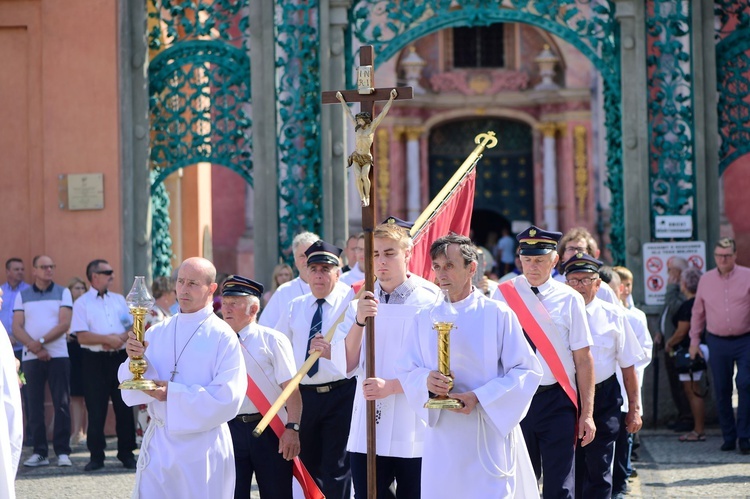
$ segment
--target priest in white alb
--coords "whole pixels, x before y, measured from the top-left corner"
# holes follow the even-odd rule
[[[151,420],[143,439],[137,464],[136,481],[133,498],[232,498],[234,493],[235,471],[233,444],[227,422],[238,414],[247,389],[246,371],[237,336],[230,326],[213,313],[213,294],[216,289],[216,270],[212,263],[202,258],[188,258],[179,267],[176,290],[181,312],[148,330],[143,345],[131,333],[126,348],[129,358],[143,355],[149,365],[144,377],[155,381],[159,387],[151,391],[122,390],[123,401],[130,406],[146,404]],[[120,367],[119,378],[123,381],[132,377],[126,360]]]
[[[411,326],[398,368],[398,376],[410,405],[418,415],[426,415],[421,487],[422,496],[433,499],[463,497],[538,497],[537,484],[519,425],[528,408],[542,376],[541,365],[527,343],[515,314],[505,305],[489,299],[472,287],[471,279],[477,268],[477,252],[469,238],[452,233],[435,241],[430,250],[432,264],[440,286],[447,295],[456,312],[453,329],[450,335],[450,365],[454,386],[451,392],[449,378],[440,373],[437,360],[438,336],[433,327],[430,308],[420,311]],[[448,395],[465,403],[462,409],[422,409],[430,394]]]

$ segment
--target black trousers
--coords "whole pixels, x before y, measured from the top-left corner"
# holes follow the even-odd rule
[[[300,387],[303,404],[300,435],[301,459],[327,499],[350,499],[352,484],[349,457],[346,447],[351,421],[352,409],[356,386],[356,377],[326,393],[319,393],[302,385]]]
[[[560,498],[573,499],[575,491],[575,463],[574,458],[577,439],[575,432],[577,417],[575,406],[558,384],[555,388],[536,394],[533,399],[527,415],[521,422],[521,427],[537,480],[543,475],[543,499]]]
[[[385,456],[376,456],[376,495],[378,499],[409,499],[421,497],[421,458],[404,458]],[[362,453],[350,453],[351,468],[355,492],[355,499],[367,498],[367,455]],[[396,491],[395,496],[389,487],[396,481]]]
[[[236,482],[234,495],[235,499],[250,499],[253,474],[255,474],[260,494],[263,499],[292,499],[292,461],[286,461],[278,451],[279,445],[279,439],[270,427],[257,438],[251,435],[258,422],[246,423],[232,419],[228,424],[231,433],[235,455],[236,477]]]
[[[29,423],[29,429],[34,448],[34,452],[44,457],[48,456],[48,444],[46,433],[44,402],[45,396],[45,385],[49,384],[51,397],[54,409],[53,447],[56,455],[69,455],[72,451],[69,443],[70,437],[71,420],[69,406],[69,387],[70,363],[68,357],[61,357],[43,361],[35,359],[23,361],[23,369],[27,382],[26,386],[28,401]]]
[[[677,421],[692,421],[692,415],[689,403],[685,394],[683,384],[679,379],[679,374],[676,369],[674,357],[664,350],[664,363],[670,388],[670,392],[678,413]]]
[[[618,380],[614,376],[611,381],[605,381],[595,394],[593,418],[596,426],[596,432],[594,440],[585,447],[578,445],[576,449],[575,479],[576,499],[609,499],[612,494],[612,473],[611,468],[614,457],[615,445],[620,430],[622,397]]]
[[[136,447],[135,438],[135,426],[133,410],[123,402],[119,388],[118,372],[119,366],[128,358],[125,350],[114,352],[93,352],[87,349],[83,349],[81,358],[84,386],[84,395],[88,416],[87,443],[91,461],[103,463],[105,458],[104,450],[106,445],[104,433],[104,429],[108,407],[108,403],[111,398],[116,420],[116,431],[118,442],[117,458],[122,461],[133,458],[133,451]]]

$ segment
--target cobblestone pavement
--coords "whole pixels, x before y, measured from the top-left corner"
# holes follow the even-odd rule
[[[750,497],[750,455],[741,455],[737,451],[723,452],[719,450],[722,440],[719,429],[708,430],[706,442],[684,443],[677,441],[679,434],[664,430],[642,430],[641,435],[640,459],[634,463],[639,476],[631,480],[629,498],[661,498],[704,497],[739,498]],[[58,467],[55,456],[50,457],[50,466],[36,468],[20,467],[16,483],[17,496],[21,499],[51,498],[58,499],[90,499],[129,498],[133,486],[135,473],[124,469],[116,457],[116,439],[108,439],[107,457],[104,469],[91,473],[84,473],[83,468],[88,461],[88,452],[84,446],[75,446],[71,458],[73,464],[71,468]],[[22,461],[31,454],[31,449],[25,446]],[[252,498],[260,498],[255,489]]]
[[[50,465],[36,468],[25,467],[22,463],[33,453],[31,447],[24,447],[16,482],[16,492],[18,499],[129,499],[135,482],[135,471],[125,469],[116,457],[117,439],[108,437],[105,464],[103,469],[92,472],[84,472],[83,468],[89,461],[89,453],[85,446],[73,446],[71,457],[73,467],[59,467],[50,444]],[[251,499],[259,499],[256,486]]]
[[[720,447],[723,442],[720,429],[709,429],[706,433],[707,437],[705,442],[680,442],[678,438],[680,434],[665,430],[645,430],[641,432],[640,460],[633,463],[639,475],[631,483],[632,487],[628,497],[657,498],[709,497],[734,498],[743,498],[750,497],[750,455],[742,455],[737,451],[721,452]]]

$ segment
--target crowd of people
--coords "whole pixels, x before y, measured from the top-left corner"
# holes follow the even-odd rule
[[[110,400],[115,413],[118,460],[136,473],[134,497],[249,497],[253,477],[265,498],[292,498],[299,488],[309,497],[346,498],[367,496],[367,405],[375,404],[377,497],[549,497],[606,498],[626,495],[635,435],[641,427],[643,375],[656,347],[662,347],[677,415],[673,424],[682,442],[705,442],[705,370],[696,359],[705,359],[710,369],[725,451],[750,452],[750,269],[737,265],[734,240],[720,239],[713,252],[717,267],[704,275],[682,258],[670,258],[667,294],[657,333],[652,338],[645,315],[632,300],[633,273],[625,267],[608,267],[601,261],[598,243],[586,229],[576,227],[564,234],[530,226],[514,238],[505,229],[493,255],[464,236],[448,233],[430,246],[434,283],[407,271],[414,249],[407,222],[391,217],[373,230],[375,290],[355,292],[364,277],[364,234],[352,235],[343,250],[306,231],[291,242],[295,266],[277,265],[268,292],[262,283],[239,275],[220,276],[209,260],[189,257],[171,277],[155,277],[151,290],[156,302],[146,317],[143,343],[132,332],[133,320],[123,296],[110,290],[115,269],[104,259],[94,259],[86,266],[86,279],[73,278],[66,288],[54,283],[55,262],[45,254],[32,259],[32,283],[26,284],[23,259],[6,260],[7,282],[2,285],[2,394],[7,408],[24,404],[22,425],[19,407],[0,418],[11,437],[0,451],[5,486],[11,494],[23,432],[34,452],[22,465],[32,467],[50,465],[44,405],[46,385],[54,408],[53,449],[58,466],[71,466],[71,445],[85,443],[90,454],[86,472],[104,468],[105,423]],[[143,356],[148,364],[144,377],[155,382],[154,390],[119,390],[119,383],[131,377],[130,360]],[[270,406],[291,382],[293,390],[267,430],[257,439],[252,432]],[[448,365],[434,323],[452,323]],[[18,398],[18,381],[8,362],[18,366],[27,380]],[[736,418],[731,403],[735,368],[739,403]],[[368,358],[375,358],[374,377],[366,376]],[[374,335],[374,352],[367,354],[367,334]]]

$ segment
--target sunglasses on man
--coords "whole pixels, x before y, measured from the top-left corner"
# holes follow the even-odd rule
[[[93,273],[100,274],[101,274],[109,276],[113,275],[114,271],[115,270],[98,270]]]

